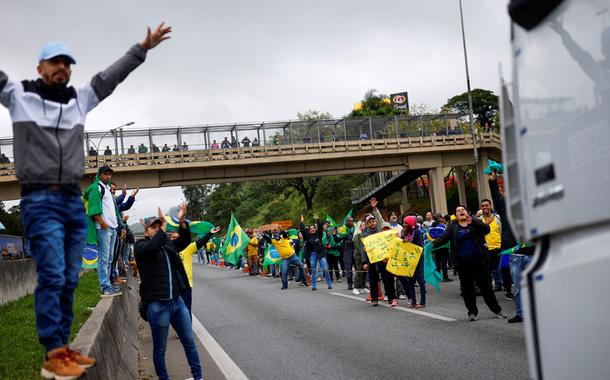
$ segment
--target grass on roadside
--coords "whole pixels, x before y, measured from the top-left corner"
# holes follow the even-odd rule
[[[44,356],[44,350],[38,341],[35,325],[34,296],[32,294],[12,302],[0,306],[0,379],[40,379],[40,369]],[[71,341],[92,312],[90,308],[95,306],[99,300],[99,288],[97,271],[89,271],[82,276],[75,292],[74,307],[74,319],[70,339]]]

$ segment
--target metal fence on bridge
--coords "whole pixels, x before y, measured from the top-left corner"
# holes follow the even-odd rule
[[[142,129],[126,128],[116,130],[84,132],[84,148],[87,155],[107,155],[185,150],[203,150],[229,148],[245,148],[253,146],[304,144],[317,144],[332,141],[348,141],[441,135],[470,134],[468,125],[460,120],[461,114],[433,114],[413,116],[400,115],[365,118],[347,118],[327,120],[301,121],[295,120],[283,121],[181,126]],[[9,137],[0,139],[0,153],[13,160],[13,139]]]

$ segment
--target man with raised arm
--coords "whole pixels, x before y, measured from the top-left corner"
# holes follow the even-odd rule
[[[56,42],[45,45],[40,54],[37,68],[40,78],[33,80],[15,81],[0,70],[0,103],[9,109],[13,127],[16,175],[21,185],[21,210],[25,236],[31,243],[31,250],[36,262],[38,282],[35,292],[36,326],[40,343],[45,347],[46,355],[41,371],[42,377],[47,379],[60,378],[66,380],[75,379],[85,374],[85,368],[95,365],[95,360],[69,349],[67,345],[73,318],[73,293],[78,283],[81,258],[87,231],[87,223],[79,183],[84,173],[84,159],[83,138],[86,115],[114,91],[117,85],[145,60],[147,51],[170,37],[171,28],[162,24],[153,31],[149,29],[143,42],[132,46],[124,56],[79,88],[70,87],[71,66],[77,62],[64,44]]]

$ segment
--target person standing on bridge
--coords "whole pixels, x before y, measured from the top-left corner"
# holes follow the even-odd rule
[[[36,80],[15,81],[0,70],[0,103],[9,109],[13,125],[16,175],[21,184],[21,214],[26,238],[30,240],[38,277],[38,283],[35,293],[36,325],[40,343],[45,347],[46,355],[40,374],[46,378],[60,377],[73,380],[86,372],[82,367],[94,365],[96,361],[67,348],[73,317],[74,290],[77,286],[87,228],[84,207],[80,197],[79,183],[84,173],[83,131],[86,115],[114,91],[117,85],[144,61],[147,51],[170,37],[171,28],[162,24],[153,31],[149,30],[143,42],[135,45],[119,60],[78,89],[68,85],[71,74],[71,66],[77,62],[64,44],[56,42],[45,45],[40,54],[37,68],[40,78]]]

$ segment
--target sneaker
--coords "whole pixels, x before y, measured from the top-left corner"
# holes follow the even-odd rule
[[[343,282],[342,281],[340,277],[338,278],[337,279],[338,284],[339,283]]]
[[[474,321],[478,320],[478,316],[475,314],[469,314],[469,319],[470,321]]]
[[[69,355],[65,347],[61,347],[52,350],[48,352],[47,357],[42,366],[41,371],[41,376],[45,379],[53,379],[70,380],[77,379],[86,373],[85,369],[80,366],[75,362],[71,360]]]
[[[117,296],[122,295],[122,292],[114,290],[107,290],[103,292],[100,296],[103,298],[108,298]]]
[[[309,286],[307,282],[305,280],[300,283],[305,287],[308,287]]]
[[[508,319],[508,323],[521,323],[523,322],[523,318],[521,316],[517,315],[516,316],[510,319]]]
[[[77,364],[81,367],[86,369],[96,365],[96,360],[86,355],[82,354],[78,351],[72,350],[69,347],[65,346],[66,350],[71,360]]]
[[[510,301],[514,301],[514,296],[512,292],[508,292],[506,293],[505,294],[505,298]]]
[[[334,289],[333,288],[332,285],[328,286],[329,291],[330,290]]]
[[[283,290],[287,289],[287,286],[283,286],[282,285],[281,290]]]
[[[425,304],[416,304],[415,307],[417,309],[425,308]]]
[[[376,300],[372,300],[371,302],[373,307],[378,306],[378,301]]]
[[[312,287],[311,289],[312,291],[316,291],[317,290],[316,287]]]
[[[352,293],[355,295],[359,295],[360,293],[360,291],[358,289],[354,288],[353,290],[352,288]]]
[[[363,288],[361,292],[361,293],[368,294],[370,293],[370,290],[366,288]]]
[[[394,299],[390,301],[390,307],[394,307],[398,306],[398,300],[396,299]]]
[[[507,314],[503,311],[501,311],[495,314],[497,318],[501,319],[505,319],[507,318]]]
[[[406,300],[407,298],[406,296],[401,294],[401,295],[398,296],[398,299],[401,300]]]

